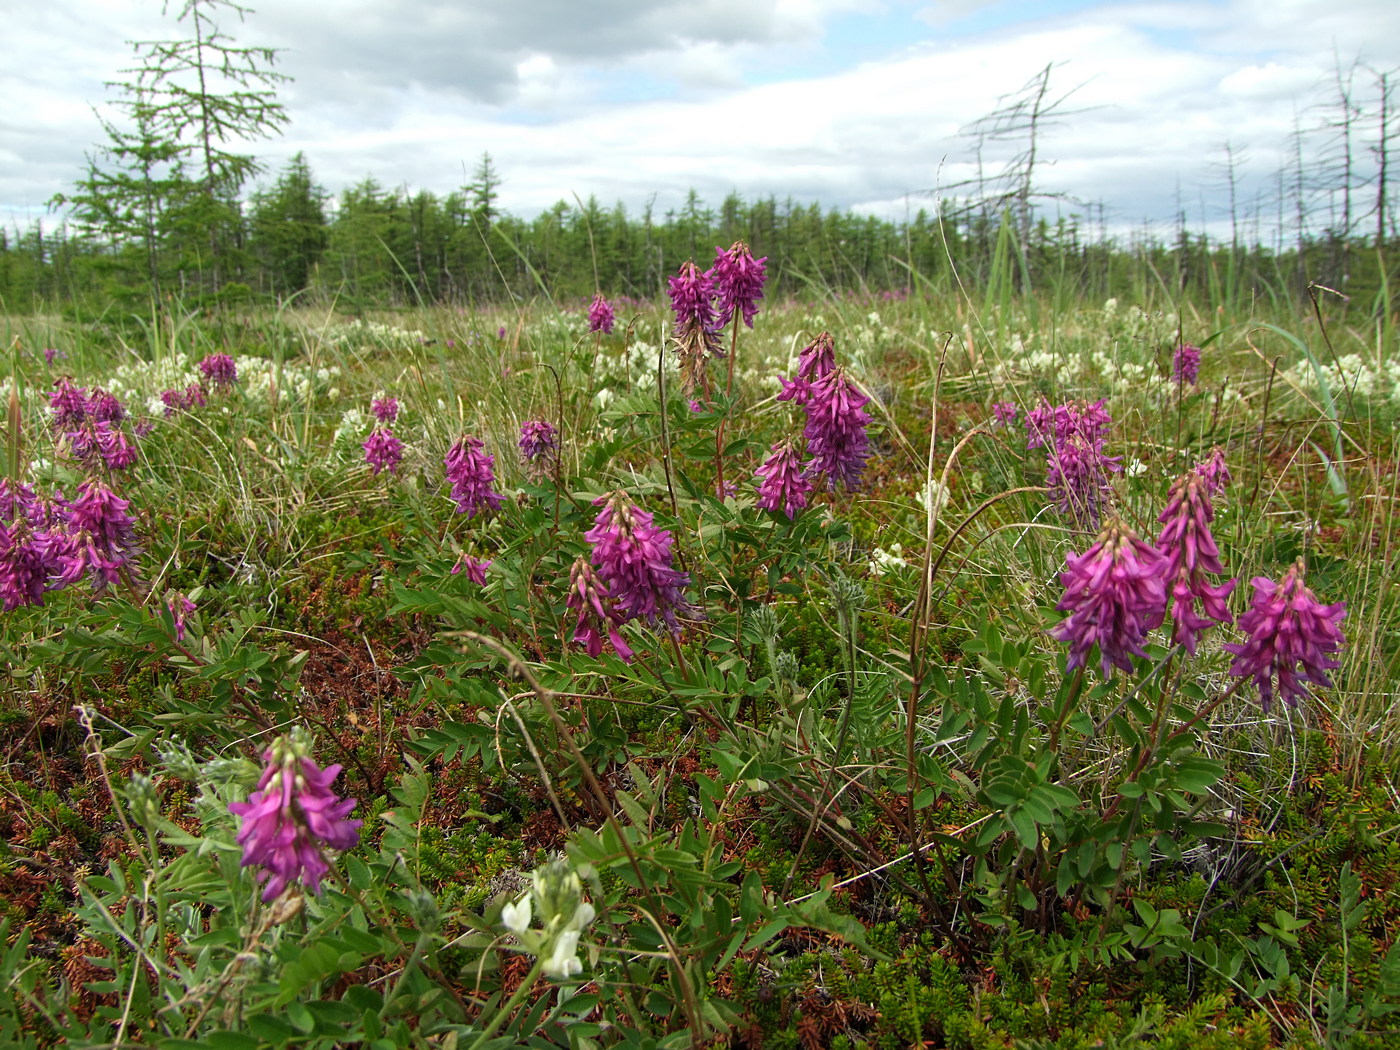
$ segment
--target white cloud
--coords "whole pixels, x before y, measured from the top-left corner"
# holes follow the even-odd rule
[[[1126,222],[1174,216],[1178,197],[1219,196],[1213,166],[1226,139],[1244,149],[1240,177],[1252,193],[1264,192],[1282,161],[1295,120],[1316,121],[1309,107],[1332,77],[1333,41],[1344,62],[1359,54],[1381,69],[1400,65],[1400,5],[1390,0],[1254,0],[1100,3],[982,31],[966,29],[1009,9],[975,0],[601,0],[583,5],[573,0],[278,0],[231,29],[242,42],[286,46],[279,68],[296,78],[281,95],[293,120],[284,137],[251,147],[274,166],[304,150],[318,179],[334,191],[373,174],[382,186],[448,192],[468,180],[482,151],[490,151],[503,178],[500,205],[527,216],[573,194],[625,201],[635,213],[654,194],[658,214],[678,205],[692,186],[713,205],[730,191],[902,214],[907,195],[974,175],[972,141],[960,132],[1052,61],[1050,99],[1071,91],[1065,118],[1042,127],[1039,178],[1046,190],[1106,204]],[[177,29],[140,0],[49,0],[7,27],[7,50],[29,56],[23,75],[0,74],[8,105],[0,120],[0,154],[19,158],[0,166],[0,217],[35,213],[52,194],[70,187],[102,130],[87,104],[112,97],[101,86],[128,60],[113,39],[170,37]],[[856,63],[840,35],[854,25],[891,27],[880,58]],[[983,160],[993,170],[1023,144],[987,142]]]

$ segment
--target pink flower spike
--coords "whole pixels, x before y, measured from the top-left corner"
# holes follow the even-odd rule
[[[403,447],[401,442],[386,425],[375,429],[363,444],[365,463],[371,467],[373,474],[377,475],[385,470],[395,474],[402,458]]]
[[[451,498],[457,503],[457,512],[472,517],[484,507],[492,510],[499,509],[504,497],[494,491],[494,456],[484,452],[484,444],[476,437],[464,436],[453,445],[444,460],[446,477],[451,483]]]
[[[1249,609],[1240,617],[1239,626],[1248,639],[1243,643],[1227,643],[1222,647],[1236,656],[1228,672],[1237,677],[1252,676],[1258,689],[1263,712],[1268,713],[1273,695],[1273,680],[1276,675],[1280,694],[1287,705],[1295,706],[1309,695],[1306,683],[1332,688],[1327,672],[1341,666],[1333,656],[1346,641],[1338,626],[1345,615],[1345,602],[1324,606],[1304,583],[1304,564],[1300,558],[1289,570],[1280,584],[1261,576],[1251,580],[1255,592]]]
[[[1056,639],[1070,643],[1069,669],[1084,665],[1091,649],[1098,645],[1104,679],[1111,677],[1113,666],[1132,673],[1131,655],[1146,656],[1143,645],[1148,633],[1164,621],[1167,601],[1164,578],[1167,558],[1139,538],[1121,519],[1110,519],[1092,546],[1081,555],[1066,555],[1066,570],[1060,574],[1065,591],[1056,608],[1070,614],[1050,632]]]
[[[766,279],[766,257],[754,259],[746,242],[736,240],[727,253],[716,246],[716,260],[709,274],[715,286],[719,302],[718,328],[723,328],[733,319],[736,309],[741,315],[744,323],[752,329],[757,310],[757,300],[763,298],[763,289]]]
[[[1166,507],[1158,519],[1164,526],[1158,538],[1157,549],[1168,559],[1164,574],[1171,588],[1170,610],[1174,625],[1173,642],[1184,646],[1188,653],[1195,655],[1199,636],[1214,623],[1229,623],[1234,620],[1225,602],[1238,581],[1232,579],[1217,585],[1207,583],[1206,574],[1223,575],[1225,571],[1210,526],[1213,516],[1208,484],[1199,471],[1193,470],[1173,482]],[[1204,615],[1195,612],[1199,601]]]
[[[759,479],[758,494],[758,506],[766,510],[784,513],[790,520],[794,520],[799,512],[808,505],[813,485],[804,474],[794,442],[790,440],[771,445],[771,454],[758,469],[755,476]]]
[[[281,738],[264,752],[265,768],[257,787],[246,803],[230,803],[229,811],[241,818],[237,841],[244,848],[242,866],[262,866],[258,879],[267,883],[261,896],[265,903],[274,900],[294,881],[299,881],[314,894],[319,894],[321,881],[331,868],[324,850],[348,850],[358,844],[361,819],[347,819],[357,800],[353,798],[339,799],[331,788],[342,767],[334,764],[321,770],[309,756],[307,746],[294,736]]]
[[[590,305],[588,315],[589,331],[605,334],[611,334],[615,324],[615,313],[613,308],[606,298],[600,293],[596,293]]]

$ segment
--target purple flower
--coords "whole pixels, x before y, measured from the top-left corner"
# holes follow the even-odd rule
[[[997,402],[992,405],[994,424],[1007,427],[1014,425],[1018,414],[1017,404],[1009,402]]]
[[[118,582],[120,572],[130,564],[139,552],[135,534],[135,522],[128,513],[129,501],[120,498],[100,481],[88,480],[79,485],[77,498],[62,507],[64,533],[53,535],[60,585],[69,585],[86,574],[91,574],[95,590]]]
[[[1113,422],[1102,398],[1094,403],[1068,402],[1053,407],[1042,397],[1040,404],[1028,413],[1025,425],[1028,433],[1027,450],[1064,441],[1071,437],[1078,437],[1091,446],[1103,447],[1105,429]]]
[[[1200,348],[1189,344],[1181,344],[1174,350],[1172,368],[1172,381],[1184,385],[1195,385],[1198,379],[1200,359],[1202,352]]]
[[[491,489],[495,479],[493,469],[494,455],[484,453],[484,444],[476,437],[464,436],[453,445],[444,459],[446,477],[451,483],[451,498],[457,503],[457,512],[472,517],[483,507],[494,510],[500,507],[503,497]]]
[[[1108,679],[1114,666],[1130,673],[1133,669],[1130,655],[1146,656],[1142,646],[1147,633],[1163,623],[1167,600],[1163,576],[1168,559],[1141,539],[1120,519],[1110,519],[1092,546],[1081,555],[1068,554],[1061,581],[1066,589],[1056,608],[1070,614],[1050,632],[1054,637],[1071,645],[1067,668],[1082,666],[1094,645],[1099,647],[1103,676]]]
[[[1094,403],[1072,402],[1052,406],[1042,398],[1041,403],[1027,414],[1027,450],[1045,446],[1047,458],[1047,485],[1061,513],[1072,519],[1083,529],[1098,528],[1103,504],[1112,496],[1107,474],[1122,470],[1121,458],[1104,455],[1104,432],[1112,421],[1102,399]]]
[[[87,415],[94,420],[119,423],[126,417],[126,411],[119,399],[109,392],[101,389],[94,389],[88,397]]]
[[[197,610],[197,605],[185,595],[180,593],[174,593],[167,600],[167,607],[172,617],[175,630],[175,637],[177,642],[183,642],[186,635],[186,618]]]
[[[834,490],[838,481],[844,482],[848,491],[856,488],[870,452],[867,428],[871,420],[864,407],[870,401],[840,368],[828,372],[810,384],[804,407],[807,415],[804,433],[810,458],[806,467],[807,477],[826,476],[828,489]]]
[[[613,307],[601,293],[596,293],[590,305],[588,312],[589,331],[611,334],[615,324],[615,313]]]
[[[526,462],[531,463],[537,462],[559,452],[559,431],[554,430],[554,424],[542,419],[533,419],[521,424],[521,438],[519,446]]]
[[[33,488],[23,482],[15,481],[8,477],[0,477],[0,522],[6,522],[21,518],[27,519],[36,502],[36,495]]]
[[[87,418],[89,404],[86,390],[75,386],[68,377],[60,377],[57,381],[55,390],[50,394],[51,422],[56,430],[67,430],[74,427]]]
[[[1268,713],[1273,695],[1273,679],[1276,674],[1280,693],[1285,703],[1292,707],[1308,696],[1307,682],[1331,688],[1327,672],[1341,665],[1332,656],[1346,641],[1338,625],[1345,615],[1345,602],[1323,606],[1304,582],[1304,564],[1300,558],[1288,571],[1281,584],[1260,576],[1251,580],[1255,591],[1250,608],[1240,617],[1239,626],[1248,639],[1245,643],[1226,643],[1223,648],[1237,655],[1228,672],[1236,677],[1252,676],[1258,689],[1263,711]]]
[[[1225,458],[1224,450],[1219,446],[1215,446],[1210,455],[1205,461],[1197,465],[1195,469],[1205,482],[1207,495],[1213,497],[1221,494],[1232,479]]]
[[[375,475],[387,469],[391,474],[396,472],[403,456],[403,444],[386,425],[385,427],[376,428],[363,443],[365,461]]]
[[[785,401],[790,400],[799,405],[804,405],[809,397],[812,382],[828,374],[835,368],[834,343],[832,336],[827,332],[822,332],[806,347],[800,352],[796,376],[791,381],[779,376],[781,388],[776,400]]]
[[[463,552],[451,570],[452,574],[465,573],[468,580],[480,586],[486,586],[486,570],[493,562],[489,559],[475,559]]]
[[[356,798],[339,799],[331,788],[342,767],[337,764],[320,769],[298,741],[284,736],[263,753],[266,766],[256,788],[246,803],[231,803],[228,810],[242,819],[236,841],[243,847],[242,866],[261,865],[258,880],[267,882],[261,897],[266,903],[274,900],[292,881],[300,881],[314,894],[319,894],[321,881],[330,869],[324,849],[347,850],[358,844],[361,820],[347,818],[357,802]]]
[[[52,347],[44,347],[41,352],[47,366],[52,366],[56,359],[67,356],[57,349]]]
[[[774,512],[782,511],[792,520],[808,504],[813,485],[804,474],[799,461],[799,455],[792,440],[771,445],[771,454],[758,469],[755,476],[761,481],[758,487],[758,507]]]
[[[692,398],[697,390],[703,390],[708,400],[709,386],[705,366],[709,357],[723,358],[725,354],[719,340],[713,302],[714,288],[708,274],[698,269],[692,260],[681,265],[678,275],[669,279],[670,296],[676,319],[673,339],[678,356],[682,390],[686,398]]]
[[[716,246],[716,260],[709,274],[715,287],[719,300],[719,312],[717,327],[722,328],[731,321],[737,308],[748,327],[752,328],[757,309],[757,300],[763,298],[763,288],[766,278],[765,267],[766,257],[754,259],[747,244],[736,240],[727,253]]]
[[[218,389],[231,387],[236,382],[237,376],[236,364],[230,355],[222,353],[215,353],[207,356],[198,363],[198,368],[213,389]]]
[[[681,265],[677,274],[668,280],[670,301],[675,315],[675,327],[678,333],[694,322],[704,329],[713,330],[717,329],[713,300],[715,289],[709,273],[700,270],[693,261],[689,260]]]
[[[111,470],[125,469],[135,462],[137,455],[135,447],[121,428],[106,420],[89,417],[74,430],[64,434],[72,455],[92,469],[97,469],[99,462]]]
[[[617,654],[624,662],[631,663],[635,655],[618,631],[621,621],[597,575],[585,557],[579,555],[570,571],[569,591],[565,606],[577,613],[572,640],[574,644],[581,645],[590,656],[596,657],[602,653],[604,634],[611,641]]]
[[[399,403],[395,397],[387,395],[372,400],[371,412],[380,423],[386,426],[393,424],[396,420],[399,412]]]
[[[207,402],[207,396],[203,387],[197,383],[191,383],[182,391],[171,389],[161,392],[160,399],[166,405],[165,414],[168,418],[176,411],[186,411],[197,405],[203,407]]]
[[[1213,623],[1228,623],[1234,621],[1226,602],[1238,581],[1231,579],[1222,584],[1212,585],[1206,581],[1206,573],[1221,575],[1225,573],[1210,527],[1213,515],[1207,482],[1197,470],[1192,470],[1173,483],[1166,507],[1158,519],[1164,526],[1157,540],[1157,549],[1168,559],[1164,574],[1170,588],[1170,613],[1174,623],[1173,642],[1184,646],[1192,656],[1196,653],[1198,637]],[[1204,616],[1195,612],[1199,600]]]
[[[47,589],[52,568],[43,537],[32,530],[26,516],[22,514],[9,523],[0,523],[0,602],[7,613],[20,606],[43,604],[43,594]]]
[[[623,619],[637,618],[654,625],[659,616],[671,630],[677,630],[676,613],[689,610],[683,591],[689,580],[689,574],[672,568],[673,537],[670,532],[654,525],[652,514],[634,505],[624,492],[618,491],[594,501],[603,506],[585,537],[593,544],[592,563]]]

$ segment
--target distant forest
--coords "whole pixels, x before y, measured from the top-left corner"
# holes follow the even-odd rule
[[[692,192],[681,210],[633,215],[622,206],[562,202],[529,221],[496,210],[496,169],[484,157],[473,184],[449,195],[386,189],[369,178],[331,202],[300,155],[224,224],[215,268],[208,229],[171,219],[156,241],[119,240],[65,226],[54,231],[0,232],[0,304],[13,313],[60,309],[81,314],[172,297],[189,306],[331,302],[344,311],[444,304],[479,305],[545,297],[568,303],[595,293],[653,299],[687,258],[708,266],[717,248],[742,239],[769,262],[770,296],[947,289],[952,275],[982,293],[1000,280],[1017,292],[1034,291],[1089,297],[1146,293],[1168,301],[1184,296],[1205,305],[1252,295],[1302,295],[1313,282],[1347,294],[1368,310],[1396,279],[1385,251],[1395,231],[1311,234],[1280,246],[1242,237],[1234,244],[1191,232],[1185,223],[1165,237],[1143,233],[1126,243],[1104,236],[1083,216],[1018,223],[1013,201],[917,210],[908,221],[897,222],[771,197],[748,202],[733,193],[713,208]]]

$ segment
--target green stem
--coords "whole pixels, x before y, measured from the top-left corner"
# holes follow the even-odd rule
[[[497,1012],[488,1025],[477,1037],[467,1050],[478,1050],[492,1038],[504,1022],[523,1001],[538,979],[543,967],[543,960],[537,957],[531,969],[506,1004]]]

